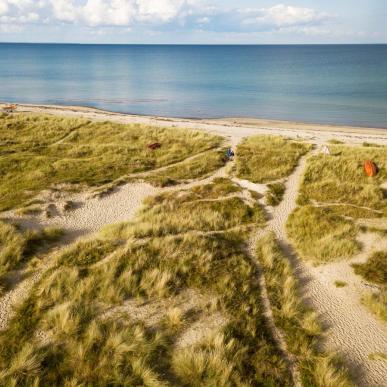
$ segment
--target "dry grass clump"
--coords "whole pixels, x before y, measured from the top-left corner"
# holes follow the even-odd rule
[[[379,218],[383,217],[383,213],[381,211],[358,207],[350,205],[342,204],[337,205],[320,205],[322,207],[329,210],[333,214],[344,217],[348,218],[359,219],[368,219]]]
[[[298,204],[304,204],[316,202],[323,203],[329,203],[350,204],[358,206],[362,206],[376,210],[384,210],[387,206],[387,199],[386,194],[380,186],[387,179],[387,147],[377,148],[356,147],[344,146],[333,146],[334,155],[326,155],[320,154],[309,159],[298,199]],[[376,177],[370,178],[364,173],[363,164],[365,160],[372,160],[378,165],[379,171]],[[349,207],[345,210],[351,211]],[[344,208],[342,215],[345,215]]]
[[[339,144],[343,144],[343,141],[342,141],[335,139],[330,139],[328,142],[328,143],[336,145]]]
[[[40,231],[41,232],[33,231],[21,232],[16,226],[2,222],[0,222],[0,278],[9,271],[16,270],[40,248],[59,239],[63,234],[62,230],[55,228],[46,228]]]
[[[190,156],[219,146],[222,138],[197,131],[187,130],[158,128],[134,124],[126,125],[110,122],[92,122],[87,120],[32,114],[17,114],[0,117],[0,168],[2,175],[0,186],[0,211],[19,206],[42,190],[56,184],[65,183],[95,186],[106,184],[128,174],[147,171],[181,161]],[[147,148],[147,144],[157,142],[162,144],[161,148],[153,151]],[[193,168],[200,169],[200,165]]]
[[[143,179],[152,184],[163,187],[178,184],[185,181],[195,179],[204,178],[225,165],[224,150],[220,150],[216,151],[209,151],[199,155],[190,160],[175,166],[170,167],[160,172],[154,173],[142,178]]]
[[[367,281],[380,285],[380,289],[364,294],[362,298],[363,304],[367,306],[370,311],[383,321],[387,321],[387,252],[383,251],[373,253],[364,264],[354,264],[352,265],[356,274],[360,275]]]
[[[93,239],[95,240],[81,241],[72,246],[63,252],[58,260],[58,265],[75,266],[88,266],[93,264],[97,262],[101,259],[105,257],[116,249],[118,244],[111,241],[100,240],[98,239]]]
[[[348,285],[347,282],[339,280],[336,280],[334,283],[337,288],[342,288],[347,286]]]
[[[356,274],[361,275],[365,280],[382,285],[387,286],[387,251],[380,251],[376,252],[369,257],[366,263],[362,264],[354,264],[352,265]]]
[[[383,145],[372,143],[366,142],[364,142],[362,143],[363,147],[383,147]]]
[[[379,291],[369,292],[363,295],[361,300],[364,305],[377,317],[386,322],[387,320],[387,293],[386,288],[383,288]]]
[[[222,191],[234,190],[232,183],[221,179],[218,189],[213,186],[169,195],[159,196],[151,200],[130,226],[132,232],[126,237],[121,233],[106,233],[105,238],[78,244],[57,257],[53,266],[36,285],[27,300],[21,305],[6,331],[0,334],[0,377],[5,384],[31,385],[38,383],[49,385],[155,385],[289,385],[289,373],[266,325],[261,304],[256,269],[246,253],[244,234],[240,229],[239,214],[245,214],[245,222],[255,222],[258,211],[243,203],[228,203],[228,210],[221,206],[213,210],[231,216],[234,231],[207,233],[209,223],[202,216],[203,211],[210,215],[209,198]],[[124,307],[126,301],[135,299],[150,302],[165,301],[191,289],[199,294],[211,295],[218,301],[212,307],[228,322],[213,335],[180,350],[174,344],[190,322],[183,313],[169,308],[160,311],[162,319],[150,329],[132,315],[133,310],[109,317],[109,312],[116,306]],[[168,232],[150,233],[153,238],[142,238],[143,230],[160,230],[166,221],[180,207],[184,208],[179,214],[183,227],[175,220],[174,227],[168,227]],[[35,336],[37,331],[48,332],[48,342],[42,342]],[[216,223],[216,229],[225,229],[230,226],[224,218],[226,224]],[[187,204],[191,212],[189,222],[184,219]]]
[[[288,260],[281,251],[273,234],[269,233],[258,241],[256,248],[256,253],[262,267],[276,325],[281,329],[285,337],[289,352],[295,355],[298,363],[303,385],[308,386],[334,387],[351,385],[345,370],[339,365],[336,359],[329,354],[319,352],[317,348],[317,340],[322,331],[314,313],[306,309],[301,300],[298,289],[298,284]]]
[[[373,353],[369,354],[368,358],[371,360],[376,361],[387,361],[387,354],[380,352],[375,352],[377,353]]]
[[[319,207],[309,206],[303,206],[296,209],[289,217],[286,225],[288,233],[301,257],[307,259],[311,260],[315,263],[325,263],[344,258],[348,258],[360,251],[360,246],[356,239],[358,230],[352,221],[347,220],[333,213],[328,209]]]
[[[297,165],[299,158],[311,149],[311,145],[302,142],[298,142],[279,136],[260,135],[245,139],[237,148],[237,171],[238,177],[249,180],[256,183],[264,183],[286,177],[292,172]]]
[[[267,184],[268,190],[265,196],[266,200],[266,203],[271,206],[277,206],[282,201],[286,188],[284,183],[279,182],[277,183],[268,184],[268,186]]]

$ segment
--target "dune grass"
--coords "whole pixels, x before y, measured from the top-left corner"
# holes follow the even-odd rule
[[[387,293],[386,288],[382,288],[380,291],[368,292],[363,295],[361,299],[362,303],[378,318],[387,323]]]
[[[352,221],[346,219],[333,213],[329,209],[307,205],[299,207],[289,216],[286,226],[288,235],[293,242],[298,252],[302,258],[310,260],[317,264],[332,262],[338,259],[348,258],[360,251],[360,246],[356,239],[358,230]]]
[[[335,139],[331,139],[327,142],[330,144],[336,145],[339,144],[343,144],[343,141],[342,141]]]
[[[364,264],[351,264],[356,274],[361,276],[367,281],[379,285],[381,289],[366,293],[362,297],[362,303],[377,317],[386,322],[387,320],[387,252],[383,251],[379,251],[372,254]]]
[[[195,179],[204,178],[208,176],[225,165],[226,162],[224,154],[226,152],[222,149],[220,150],[208,151],[178,165],[169,167],[162,171],[153,173],[141,178],[141,179],[151,183],[154,185],[163,187],[178,184]]]
[[[387,176],[387,147],[373,147],[338,145],[331,145],[332,155],[317,154],[308,160],[297,202],[299,206],[288,219],[287,226],[287,232],[301,256],[316,263],[325,263],[344,258],[349,258],[360,251],[360,246],[356,239],[361,227],[356,226],[356,220],[364,218],[379,218],[387,216],[387,195],[381,186]],[[367,177],[363,169],[363,162],[369,159],[375,161],[379,169],[377,176],[372,178]]]
[[[360,275],[367,281],[375,283],[380,285],[387,286],[387,251],[380,251],[376,252],[369,257],[366,263],[362,264],[352,264],[356,274]]]
[[[348,284],[347,282],[340,280],[336,280],[334,283],[337,288],[342,288],[347,286]]]
[[[284,335],[288,349],[296,358],[302,381],[303,386],[339,387],[352,385],[345,370],[331,354],[319,352],[317,348],[317,341],[321,333],[321,329],[317,321],[315,313],[305,307],[299,294],[299,286],[289,262],[280,249],[273,233],[269,233],[258,241],[256,248],[256,253],[262,267],[276,325],[280,328]]]
[[[0,282],[2,277],[10,271],[17,269],[30,258],[39,248],[56,241],[63,235],[62,230],[55,228],[46,228],[40,231],[31,231],[21,232],[16,226],[0,221]]]
[[[214,183],[189,190],[160,195],[148,200],[136,219],[130,223],[107,228],[96,240],[79,242],[54,258],[53,265],[35,286],[28,298],[18,309],[7,330],[0,334],[0,378],[5,384],[24,385],[161,385],[208,386],[245,385],[282,386],[290,385],[288,371],[266,325],[261,304],[256,268],[246,253],[245,241],[248,235],[248,227],[265,223],[262,210],[245,203],[234,196],[242,189],[226,179],[218,179]],[[226,322],[218,331],[182,349],[174,345],[182,333],[190,327],[190,320],[185,314],[166,308],[159,310],[161,318],[149,326],[149,321],[136,317],[132,309],[125,312],[126,301],[135,300],[145,303],[162,301],[168,303],[184,291],[190,289],[212,300],[211,305],[197,306],[195,314],[205,316],[214,310],[223,316]],[[40,340],[37,332],[44,332],[48,341]],[[118,307],[119,314],[113,314]]]
[[[237,174],[240,178],[249,180],[255,183],[265,183],[283,178],[289,175],[297,165],[299,158],[311,149],[311,145],[303,142],[299,142],[279,136],[261,135],[245,139],[237,148],[237,156],[236,160],[237,166]]]
[[[149,171],[181,161],[188,157],[219,146],[222,138],[194,130],[166,129],[134,124],[126,125],[110,122],[93,122],[79,118],[75,119],[37,114],[14,114],[0,116],[0,168],[2,175],[0,186],[0,211],[20,206],[42,190],[54,185],[63,184],[98,186],[108,183],[128,174]],[[162,147],[154,151],[147,148],[148,143],[160,142]],[[206,168],[197,165],[194,169]],[[212,165],[217,163],[212,159]],[[207,155],[208,161],[212,157]]]
[[[331,203],[348,204],[366,207],[375,210],[382,210],[386,211],[387,205],[387,195],[380,186],[387,178],[387,147],[374,148],[357,146],[344,146],[339,145],[331,147],[334,155],[316,155],[308,160],[307,166],[301,188],[298,203],[302,205],[315,202],[324,203]],[[366,160],[372,160],[377,164],[379,171],[376,177],[370,178],[364,173],[363,164]],[[342,214],[345,215],[347,211],[353,210],[349,207],[342,206]]]
[[[267,185],[268,189],[268,190],[265,196],[266,202],[267,204],[271,206],[275,206],[279,205],[283,198],[286,188],[284,183],[278,182],[279,183],[275,183],[269,184]]]

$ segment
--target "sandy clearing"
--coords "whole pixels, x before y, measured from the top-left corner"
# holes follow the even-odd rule
[[[48,219],[32,217],[15,219],[23,226],[30,228],[40,228],[48,226],[53,226],[62,228],[66,231],[66,235],[63,241],[63,245],[66,246],[74,240],[97,232],[105,225],[122,221],[127,221],[132,218],[141,206],[144,198],[159,191],[160,190],[146,183],[134,183],[120,187],[113,194],[100,198],[96,198],[88,199],[88,194],[80,194],[70,197],[79,207],[73,210],[52,218]],[[15,272],[15,277],[19,277],[21,281],[15,281],[15,286],[0,298],[0,331],[5,329],[13,315],[14,307],[25,299],[28,295],[35,283],[37,283],[44,273],[50,266],[50,258],[56,252],[51,252],[44,260],[38,269],[29,274],[26,269]]]

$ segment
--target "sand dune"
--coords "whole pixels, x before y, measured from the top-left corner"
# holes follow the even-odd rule
[[[384,386],[387,379],[387,362],[370,360],[369,355],[376,352],[387,353],[387,330],[385,325],[374,318],[360,302],[360,295],[367,286],[354,274],[349,262],[341,262],[315,267],[299,259],[287,237],[285,229],[286,219],[295,208],[300,179],[304,172],[307,156],[304,156],[291,176],[286,179],[286,190],[284,198],[277,208],[265,208],[271,216],[267,229],[274,232],[293,265],[302,283],[302,289],[308,301],[320,315],[328,330],[325,346],[342,354],[347,364],[356,376],[360,386]],[[243,137],[259,134],[275,134],[303,139],[318,146],[333,138],[348,143],[360,143],[367,141],[387,145],[387,131],[372,129],[327,126],[257,120],[230,119],[224,120],[182,120],[135,116],[105,112],[87,108],[25,105],[19,105],[19,111],[59,114],[67,116],[82,116],[97,120],[112,120],[124,123],[140,123],[170,127],[177,126],[200,129],[226,137],[232,146],[237,145]],[[58,211],[58,215],[48,219],[43,218],[27,219],[25,225],[30,226],[34,221],[39,226],[52,225],[63,227],[74,238],[82,237],[97,232],[104,225],[130,220],[141,206],[142,199],[162,190],[145,183],[129,183],[118,188],[107,196],[91,198],[89,194],[84,193],[64,198],[77,204],[73,210],[64,212]],[[0,329],[4,329],[11,314],[11,307],[25,296],[34,282],[39,278],[39,273],[19,283],[15,289],[0,300]],[[362,262],[376,248],[387,248],[386,239],[375,235],[363,234],[363,241],[364,251],[350,262]],[[237,179],[233,180],[240,185],[261,194],[265,192],[265,186]],[[227,168],[222,168],[213,177],[199,181],[194,181],[184,186],[189,187],[209,181],[216,176],[223,176],[227,174]],[[345,280],[349,285],[344,288],[337,288],[334,284],[334,280]],[[60,209],[60,201],[55,204]],[[180,189],[180,187],[166,189]]]

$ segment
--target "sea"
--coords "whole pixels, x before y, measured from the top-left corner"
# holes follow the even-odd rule
[[[69,44],[20,44],[2,43],[0,47],[0,101],[24,103],[76,105],[88,106],[112,111],[136,114],[193,118],[247,117],[359,126],[387,128],[387,45],[91,45]]]

